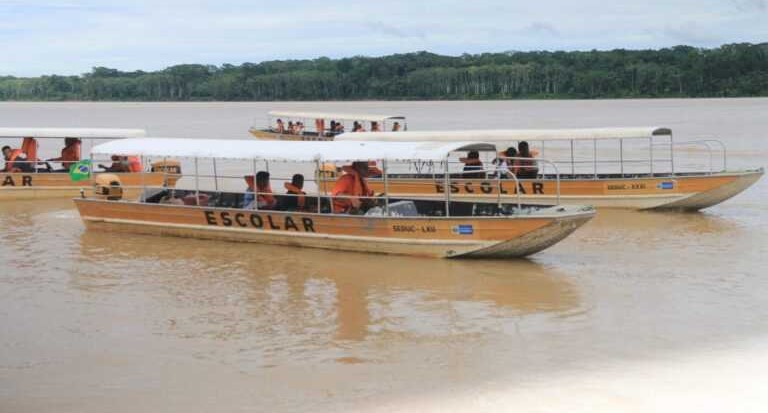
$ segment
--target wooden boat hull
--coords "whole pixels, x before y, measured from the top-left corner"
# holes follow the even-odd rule
[[[319,137],[315,135],[304,135],[282,134],[270,131],[271,130],[265,130],[253,128],[249,128],[249,133],[258,139],[265,140],[280,140],[303,141],[332,141],[334,137]]]
[[[698,210],[718,204],[747,189],[763,175],[763,169],[750,171],[728,172],[703,175],[682,175],[671,177],[649,177],[614,179],[562,179],[560,183],[560,204],[591,205],[601,208],[620,208],[644,210],[659,209]],[[500,198],[503,203],[513,203],[517,201],[514,180],[503,180],[500,188],[497,180],[490,179],[451,179],[451,200],[482,202],[497,202]],[[389,178],[388,183],[389,196],[421,199],[445,199],[445,190],[442,178]],[[521,181],[521,201],[530,204],[553,205],[557,203],[556,181],[551,179]],[[377,193],[385,193],[383,180],[371,179],[368,185]],[[333,184],[327,180],[323,186],[329,191]]]
[[[136,233],[271,244],[350,251],[437,257],[482,257],[505,258],[526,256],[542,250],[560,241],[594,216],[594,209],[582,207],[557,207],[514,218],[504,217],[431,218],[427,217],[375,217],[198,207],[87,199],[74,199],[85,226],[91,230],[122,231]]]
[[[0,200],[18,200],[64,198],[70,198],[79,196],[81,189],[90,190],[93,186],[93,179],[73,182],[67,173],[0,173]],[[129,199],[136,199],[141,193],[144,186],[153,187],[166,186],[174,186],[179,177],[161,173],[121,173],[116,175],[120,177],[125,197]]]

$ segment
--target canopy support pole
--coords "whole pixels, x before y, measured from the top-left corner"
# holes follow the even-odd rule
[[[671,170],[671,174],[673,177],[675,173],[674,150],[674,139],[672,134],[670,132],[670,160]]]
[[[445,216],[448,217],[450,216],[450,192],[451,190],[450,183],[449,164],[447,156],[445,159],[444,176],[444,183],[445,203],[446,211]]]
[[[199,173],[198,158],[196,157],[194,158],[195,176],[195,187],[196,201],[196,205],[199,206],[200,204],[199,199]]]
[[[141,174],[141,180],[142,192],[140,197],[139,198],[140,202],[145,202],[146,200],[146,184],[145,177],[144,162],[145,158],[142,154],[140,157],[141,168],[142,168],[140,172]]]
[[[317,179],[316,178],[317,204],[317,214],[321,214],[322,211],[321,206],[321,201],[320,184],[325,188],[326,184],[324,180],[324,176],[322,176],[322,172],[320,168],[320,164],[319,160],[315,160],[316,167],[316,171],[315,175]]]
[[[653,168],[654,159],[653,161],[653,147],[654,143],[652,135],[649,139],[649,170],[651,179],[654,175]]]
[[[620,168],[621,176],[622,178],[624,177],[624,173],[623,154],[623,139],[619,139],[619,152]]]
[[[571,169],[571,178],[575,180],[575,162],[574,145],[574,141],[572,138],[570,141],[570,149]]]
[[[251,206],[251,210],[257,208],[257,204],[256,185],[255,181],[257,172],[257,163],[256,159],[252,159],[252,169],[254,184],[253,192],[254,196],[254,200]]]
[[[388,164],[386,159],[382,159],[382,171],[383,175],[384,193],[385,209],[385,213],[388,217],[390,215],[389,206],[389,193],[388,170]]]
[[[218,182],[218,178],[217,167],[216,158],[212,158],[213,162],[214,183],[215,190],[218,192],[219,190]]]
[[[597,146],[597,140],[593,138],[593,165],[594,179],[598,179],[598,173]]]

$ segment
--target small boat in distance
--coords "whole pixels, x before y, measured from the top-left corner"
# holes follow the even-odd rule
[[[727,170],[727,150],[722,142],[712,139],[675,142],[670,128],[662,127],[623,127],[615,128],[439,131],[386,133],[347,133],[336,137],[337,141],[389,142],[430,141],[447,143],[457,141],[494,144],[498,153],[477,162],[507,165],[490,174],[456,179],[453,186],[444,186],[441,181],[442,168],[421,168],[417,171],[389,176],[388,191],[394,196],[413,196],[422,199],[439,199],[448,190],[456,199],[478,202],[495,202],[499,195],[491,177],[496,173],[504,174],[523,164],[532,174],[522,179],[517,187],[511,180],[499,190],[506,201],[522,191],[525,202],[541,204],[586,204],[604,208],[657,209],[694,211],[716,205],[746,190],[764,174],[763,169]],[[525,142],[548,160],[537,157],[520,158],[514,155],[520,142]],[[458,173],[460,162],[454,158],[449,173]],[[382,180],[372,180],[370,185],[378,191],[383,185]]]
[[[0,145],[4,148],[3,158],[4,164],[0,174],[0,200],[16,200],[42,198],[70,198],[78,195],[81,189],[92,187],[99,174],[91,165],[86,173],[90,176],[80,181],[73,181],[69,173],[69,167],[81,161],[82,145],[87,152],[95,143],[130,138],[140,138],[147,134],[143,129],[89,128],[6,128],[0,128]],[[105,162],[111,165],[104,167],[119,177],[124,186],[124,197],[136,197],[144,186],[173,186],[179,177],[180,171],[178,163],[171,161],[165,161],[152,164],[149,171],[145,171],[144,164],[141,159],[128,155],[124,157],[114,157]],[[45,152],[54,156],[48,159],[40,158]]]
[[[397,115],[311,112],[284,111],[268,111],[267,127],[260,126],[260,122],[256,120],[249,131],[255,138],[271,140],[322,141],[328,141],[333,140],[335,136],[348,131],[360,132],[369,131],[379,132],[390,131],[395,132],[408,130],[405,116]]]
[[[432,257],[521,257],[541,251],[563,239],[594,216],[594,209],[585,206],[544,206],[513,204],[481,204],[451,199],[450,194],[441,200],[410,200],[408,197],[392,197],[386,191],[378,196],[329,192],[304,193],[302,186],[279,196],[271,191],[269,167],[316,170],[329,163],[352,163],[348,181],[365,189],[365,178],[373,161],[381,164],[381,173],[386,183],[389,169],[399,163],[444,161],[448,152],[489,146],[470,142],[420,143],[382,143],[382,142],[256,142],[164,138],[130,139],[97,145],[92,152],[95,156],[108,154],[138,154],[148,159],[172,157],[194,164],[194,187],[147,191],[137,202],[99,195],[74,199],[85,226],[91,231],[118,231],[329,249]],[[226,179],[248,182],[248,191],[225,191]],[[198,177],[214,178],[219,189],[201,188]],[[338,212],[339,204],[359,205],[347,213]],[[212,163],[215,168],[201,172],[200,165]],[[233,172],[238,163],[246,169],[237,174]],[[226,175],[217,174],[217,167],[229,171]],[[288,183],[289,177],[271,177]],[[294,174],[290,183],[299,182]],[[111,182],[119,188],[118,178]]]

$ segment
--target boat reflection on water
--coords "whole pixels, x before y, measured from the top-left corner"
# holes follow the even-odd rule
[[[350,253],[209,241],[167,239],[147,236],[86,231],[80,237],[82,263],[72,281],[81,291],[113,291],[118,294],[140,290],[152,297],[144,303],[148,311],[166,313],[169,320],[156,321],[155,333],[236,342],[239,354],[252,353],[263,363],[294,362],[299,360],[354,362],[381,355],[380,345],[417,340],[455,340],[464,335],[497,331],[502,328],[500,320],[530,315],[571,313],[580,309],[579,292],[566,277],[531,261],[460,261]],[[355,345],[364,341],[374,345]]]

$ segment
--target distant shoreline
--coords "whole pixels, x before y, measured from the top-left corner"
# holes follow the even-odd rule
[[[594,98],[590,99],[578,98],[556,98],[498,99],[411,99],[389,100],[362,99],[358,100],[306,100],[300,101],[296,100],[250,101],[244,100],[232,101],[216,100],[166,100],[162,101],[140,100],[21,100],[0,100],[0,105],[5,104],[66,104],[79,103],[86,104],[95,103],[128,104],[205,104],[209,103],[236,104],[261,104],[265,103],[286,104],[311,104],[356,103],[409,103],[472,102],[545,102],[568,101],[574,102],[579,101],[589,102],[606,101],[658,101],[689,100],[693,101],[718,100],[751,100],[768,99],[768,95],[764,96],[740,96],[718,97],[632,97],[610,98]]]
[[[283,101],[288,102],[329,101],[492,100],[515,100],[648,98],[751,97],[768,96],[768,44],[737,43],[710,49],[680,46],[655,50],[563,51],[514,52],[451,56],[422,52],[375,57],[325,58],[222,65],[183,64],[152,72],[138,71],[127,72],[104,67],[94,67],[91,72],[78,76],[0,77],[0,101]]]

